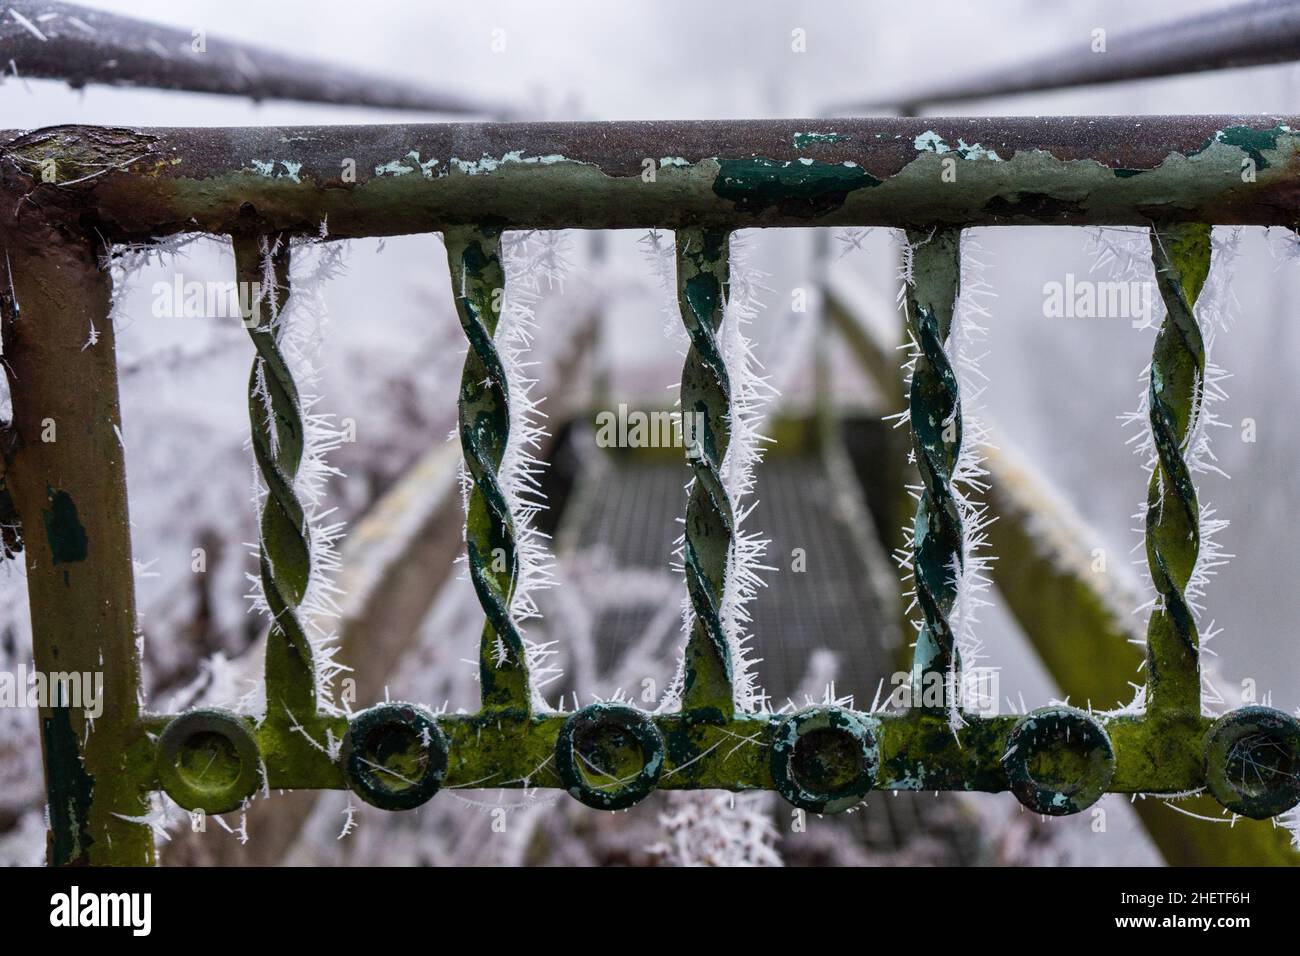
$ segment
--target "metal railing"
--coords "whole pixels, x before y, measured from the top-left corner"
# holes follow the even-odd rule
[[[1040,814],[1078,813],[1106,792],[1175,794],[1206,788],[1230,812],[1266,819],[1300,802],[1300,721],[1273,708],[1245,707],[1216,720],[1202,714],[1197,630],[1184,595],[1198,549],[1198,505],[1184,456],[1205,359],[1194,307],[1209,265],[1209,224],[1300,226],[1300,121],[1295,117],[1188,116],[658,123],[514,124],[198,130],[62,127],[0,135],[0,230],[4,357],[15,409],[3,481],[22,520],[36,669],[105,673],[105,709],[93,723],[66,706],[41,710],[53,863],[150,863],[154,853],[147,800],[158,789],[188,809],[227,813],[261,790],[348,788],[380,808],[411,809],[448,787],[559,787],[595,809],[627,808],[657,788],[774,789],[808,812],[843,811],[874,790],[1008,791]],[[1161,601],[1149,617],[1146,709],[1110,717],[1060,705],[1001,717],[959,712],[960,659],[950,624],[963,529],[950,482],[961,440],[960,393],[945,348],[959,285],[962,228],[1012,224],[1149,226],[1154,266],[1167,317],[1153,348],[1150,406],[1158,459],[1148,496],[1147,559]],[[785,715],[739,709],[720,611],[735,517],[719,474],[729,441],[730,378],[716,338],[727,294],[729,233],[742,227],[902,227],[914,251],[906,317],[918,357],[908,393],[913,446],[924,489],[914,518],[916,590],[923,621],[914,650],[912,709],[872,713],[824,705]],[[653,714],[612,702],[561,714],[536,708],[523,643],[509,609],[518,566],[513,518],[499,481],[511,401],[495,340],[505,229],[673,228],[681,315],[692,342],[682,371],[681,406],[704,421],[686,513],[684,559],[692,618],[680,712]],[[318,666],[298,612],[312,569],[311,541],[293,485],[302,454],[303,412],[277,337],[289,297],[290,238],[317,235],[327,220],[330,238],[442,232],[467,351],[460,391],[460,441],[472,483],[465,534],[469,571],[486,619],[480,645],[481,710],[473,714],[436,714],[416,703],[382,703],[350,717],[321,706]],[[196,231],[232,237],[238,279],[263,285],[266,297],[244,314],[255,351],[248,395],[254,456],[267,491],[261,510],[260,576],[273,621],[266,645],[264,718],[206,709],[178,714],[150,713],[139,701],[140,668],[108,276],[100,263],[107,246]],[[61,423],[58,442],[40,440],[49,419]]]

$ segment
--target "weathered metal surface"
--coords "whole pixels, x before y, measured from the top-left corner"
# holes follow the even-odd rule
[[[420,458],[350,530],[340,549],[341,567],[334,581],[339,590],[338,660],[365,662],[347,674],[350,686],[335,686],[335,698],[366,702],[382,699],[399,662],[418,643],[419,626],[454,569],[457,554],[461,553],[464,523],[459,481],[460,447],[451,443],[437,446]],[[219,865],[274,865],[283,861],[309,816],[319,792],[299,789],[249,806],[246,819],[259,838],[245,845],[232,841],[205,847],[205,855]],[[575,409],[577,371],[591,354],[598,306],[594,306],[563,354],[547,357],[538,368],[538,393],[546,395],[549,414],[559,421]],[[239,659],[236,683],[254,683],[261,675],[265,642],[258,641]],[[545,459],[553,446],[552,434],[541,435],[538,456]]]
[[[340,759],[349,787],[368,803],[385,810],[412,810],[428,801],[442,785],[448,761],[448,745],[444,735],[431,715],[418,705],[403,702],[378,704],[352,717],[344,735]]]
[[[22,551],[22,533],[21,524],[6,482],[6,474],[10,460],[16,450],[17,437],[9,422],[0,422],[0,560],[11,558]],[[6,310],[12,307],[10,292],[0,280],[0,304],[0,310]]]
[[[109,317],[109,280],[98,260],[100,248],[86,233],[41,224],[16,241],[6,240],[0,255],[5,293],[0,299],[5,371],[8,376],[18,448],[4,478],[27,532],[24,543],[35,669],[47,675],[64,674],[102,675],[99,717],[91,721],[84,700],[39,709],[49,804],[48,860],[52,864],[152,863],[154,851],[150,828],[132,820],[147,813],[154,748],[137,726],[140,665],[113,325]]]
[[[1018,720],[1010,734],[1001,761],[1007,774],[1010,789],[1023,804],[1035,812],[1056,816],[1077,813],[1092,805],[1105,793],[1114,775],[1116,760],[1109,736],[1099,720],[1080,709],[1056,705],[1036,710]]]
[[[681,384],[683,434],[691,439],[685,453],[694,473],[686,506],[683,557],[693,622],[685,653],[683,707],[701,714],[714,713],[722,720],[734,714],[733,664],[721,614],[728,560],[735,533],[731,500],[723,484],[722,467],[730,441],[730,381],[718,336],[723,317],[728,276],[729,236],[726,232],[692,229],[677,232],[677,287],[682,319],[691,341],[684,363]]]
[[[217,713],[122,718],[113,793],[80,749],[65,711],[54,711],[44,724],[58,813],[56,860],[84,858],[104,804],[122,806],[161,784],[186,805],[218,812],[248,797],[254,759],[263,788],[351,788],[378,806],[416,807],[443,786],[560,786],[592,806],[623,808],[657,788],[777,788],[800,805],[843,810],[871,789],[1011,791],[1040,813],[1079,812],[1104,792],[1178,793],[1207,786],[1231,809],[1266,816],[1294,803],[1300,724],[1273,710],[1239,711],[1215,724],[1200,713],[1194,641],[1184,596],[1195,552],[1195,502],[1182,453],[1202,360],[1191,309],[1208,260],[1207,229],[1185,220],[1295,222],[1298,135],[1280,117],[1226,124],[1202,117],[1087,121],[998,120],[836,123],[833,131],[787,123],[438,126],[360,130],[150,132],[64,128],[16,137],[1,154],[0,240],[22,246],[24,277],[7,306],[49,293],[55,275],[36,261],[32,234],[96,230],[110,240],[198,229],[234,233],[239,278],[268,285],[269,316],[247,317],[257,353],[249,389],[255,456],[268,489],[262,520],[262,580],[274,622],[267,646],[267,715],[260,720]],[[959,277],[959,227],[969,224],[1153,221],[1157,272],[1170,316],[1157,338],[1150,394],[1160,481],[1154,481],[1148,552],[1163,602],[1151,625],[1152,705],[1145,714],[1103,718],[1072,710],[985,718],[926,704],[926,675],[942,675],[951,707],[959,664],[950,619],[962,556],[961,515],[950,485],[961,438],[957,388],[945,349]],[[719,613],[734,530],[721,473],[729,436],[729,382],[717,340],[725,300],[728,231],[737,226],[878,222],[908,226],[915,257],[908,319],[919,351],[910,411],[924,491],[915,524],[918,598],[924,620],[914,668],[922,704],[900,714],[832,709],[793,718],[735,713],[730,656]],[[511,424],[506,374],[495,340],[505,286],[498,241],[505,226],[668,225],[678,230],[678,286],[691,346],[683,372],[682,409],[703,419],[690,458],[696,474],[687,504],[685,562],[695,625],[688,641],[682,712],[650,716],[623,705],[599,704],[574,713],[534,713],[524,645],[510,611],[519,562],[510,506],[499,475]],[[277,318],[288,294],[286,234],[317,229],[327,216],[333,236],[444,229],[458,312],[470,346],[461,383],[459,435],[472,485],[466,531],[470,573],[486,618],[480,654],[481,713],[434,716],[413,704],[384,704],[349,719],[320,710],[310,647],[297,616],[311,571],[310,540],[293,486],[302,452],[302,423],[293,382],[279,350]],[[84,561],[87,537],[66,500],[22,471],[42,457],[19,455],[11,471],[20,512],[49,499],[44,518],[56,560]],[[66,324],[107,304],[105,281],[85,247],[69,272],[92,291],[51,320]],[[124,498],[96,515],[108,522],[116,589],[131,590]],[[34,617],[52,618],[48,568],[32,590]],[[127,860],[142,827],[118,816],[128,840],[104,859]],[[5,322],[47,367],[55,358],[21,337],[23,323],[12,313]],[[80,468],[107,455],[100,436],[81,449]],[[379,158],[403,134],[429,147]],[[1262,783],[1240,776],[1268,756],[1269,775]],[[134,694],[138,673],[117,674],[117,692]],[[351,160],[358,178],[323,172]]]
[[[81,219],[115,242],[181,232],[287,232],[315,235],[326,218],[333,238],[421,233],[458,225],[528,228],[712,227],[854,225],[1131,224],[1190,220],[1225,224],[1296,225],[1300,220],[1300,118],[1283,116],[1189,116],[1181,117],[1060,117],[782,120],[778,121],[475,124],[241,129],[113,129],[69,126],[0,134],[0,215],[17,226],[42,217]],[[1253,163],[1253,182],[1243,176],[1243,162]]]
[[[967,714],[964,726],[954,729],[945,715],[919,709],[875,714],[845,710],[875,729],[880,761],[875,790],[947,790],[1003,792],[1011,788],[1002,761],[1010,734],[1022,718],[1014,714],[989,717]],[[536,713],[529,718],[514,710],[433,716],[446,740],[449,758],[441,788],[566,788],[554,763],[562,727],[574,715],[563,712]],[[665,742],[663,767],[656,785],[658,789],[776,789],[771,769],[771,748],[783,718],[776,714],[744,714],[721,722],[708,713],[649,714],[649,719]],[[1116,761],[1109,792],[1173,794],[1204,786],[1204,762],[1199,749],[1213,718],[1194,718],[1170,723],[1094,715],[1111,739]],[[331,775],[299,775],[292,767],[267,765],[272,789],[303,786],[341,790],[348,784],[336,763]],[[318,727],[342,741],[349,727],[345,717],[324,717]],[[257,726],[252,718],[245,719],[264,753],[280,731]],[[171,718],[149,714],[143,723],[158,733]],[[810,760],[823,748],[837,750],[837,741],[813,740]]]
[[[312,573],[311,538],[304,511],[295,486],[305,449],[304,423],[297,388],[279,342],[284,329],[283,312],[289,297],[289,239],[279,236],[237,236],[234,241],[237,280],[260,293],[246,297],[250,309],[242,317],[256,350],[249,376],[248,405],[253,454],[265,489],[260,518],[259,567],[262,591],[272,621],[266,655],[267,709],[270,720],[301,720],[317,711],[316,671],[312,647],[298,609],[305,597]]]
[[[555,765],[561,784],[574,798],[595,809],[616,810],[627,808],[649,795],[657,785],[664,767],[665,753],[664,738],[649,715],[630,706],[609,702],[599,702],[569,715],[559,730],[555,752]]]
[[[1005,439],[993,428],[992,448],[985,448],[989,542],[996,559],[988,571],[1001,596],[1054,678],[1075,699],[1100,707],[1129,698],[1142,659],[1131,643],[1141,636],[1130,611],[1141,601],[1121,580],[1092,572],[1090,552],[1098,537],[1063,506],[1037,473],[1005,448]],[[1196,817],[1215,817],[1224,805],[1208,796],[1180,797],[1181,814],[1154,798],[1138,799],[1132,805],[1168,863],[1175,865],[1300,865],[1286,830],[1271,823],[1236,818],[1231,827],[1211,825]],[[1199,717],[1179,716],[1146,727],[1130,716],[1103,720],[1117,754],[1121,782],[1177,760],[1179,776],[1201,780],[1187,789],[1210,786],[1230,800],[1238,797],[1229,786],[1226,761],[1198,763],[1201,734],[1210,725]],[[862,303],[860,292],[839,279],[828,284],[828,314],[858,363],[882,391],[899,389],[901,378],[896,356],[901,336],[890,301]],[[1270,709],[1262,737],[1265,753],[1273,756],[1262,777],[1269,781],[1276,766],[1285,769],[1285,751],[1274,746],[1277,735],[1285,745],[1287,723]],[[1283,776],[1275,784],[1294,784],[1296,776]],[[1206,757],[1213,755],[1213,745],[1206,740]],[[1249,707],[1236,712],[1250,720]]]
[[[953,473],[962,445],[962,418],[958,382],[946,350],[955,305],[960,289],[960,230],[906,233],[912,262],[906,297],[906,320],[915,355],[908,396],[909,422],[913,439],[914,455],[922,485],[913,523],[912,571],[917,601],[924,623],[917,635],[912,665],[913,700],[929,708],[956,714],[961,661],[950,621],[964,559],[962,519],[952,485]]]
[[[861,112],[877,106],[899,106],[902,112],[918,111],[923,104],[960,102],[1030,92],[1295,61],[1300,59],[1300,8],[1288,0],[1267,0],[1240,4],[1134,31],[1098,35],[1093,31],[1081,32],[1074,44],[1041,57],[985,72],[968,71],[957,80],[884,94],[856,106],[843,107],[844,112]]]
[[[1205,368],[1205,345],[1193,309],[1209,271],[1211,227],[1203,224],[1181,224],[1151,231],[1151,244],[1157,285],[1166,308],[1166,317],[1155,339],[1147,397],[1156,461],[1148,486],[1145,528],[1146,552],[1151,578],[1159,599],[1148,620],[1147,649],[1148,706],[1152,710],[1199,710],[1201,689],[1197,627],[1185,594],[1200,548],[1199,505],[1188,461],[1183,456],[1200,407]]]
[[[448,232],[445,237],[457,312],[469,343],[460,384],[459,429],[466,468],[473,483],[468,502],[466,545],[470,576],[486,618],[480,646],[480,682],[483,708],[531,712],[532,700],[524,643],[510,609],[519,570],[516,535],[512,513],[498,474],[511,432],[507,375],[494,340],[503,307],[505,278],[500,256],[500,229],[462,229]]]
[[[816,813],[836,813],[860,804],[877,782],[880,758],[877,740],[878,722],[839,707],[813,706],[787,716],[776,725],[770,747],[770,767],[775,788],[794,806]]]
[[[62,80],[75,88],[98,84],[246,96],[256,100],[286,100],[447,113],[496,113],[500,108],[410,82],[403,82],[318,60],[292,56],[195,30],[185,30],[54,0],[9,0],[6,17],[0,19],[0,49],[4,49],[6,73],[12,71],[23,77]]]

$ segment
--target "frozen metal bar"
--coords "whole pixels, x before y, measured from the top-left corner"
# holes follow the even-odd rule
[[[683,540],[683,561],[692,613],[691,631],[685,651],[682,703],[685,709],[703,708],[730,717],[734,711],[733,661],[723,618],[723,604],[728,562],[735,535],[735,517],[721,471],[731,437],[731,385],[718,333],[724,318],[729,270],[730,234],[719,231],[690,229],[676,233],[677,290],[682,320],[691,341],[683,366],[680,390],[683,440],[694,477],[689,489]]]
[[[519,573],[519,557],[514,518],[500,472],[510,433],[509,382],[495,338],[502,312],[506,279],[501,258],[500,229],[460,229],[446,234],[447,257],[457,312],[468,341],[459,394],[459,431],[466,468],[474,483],[468,498],[466,525],[467,561],[475,591],[486,617],[480,643],[480,687],[483,709],[515,709],[529,714],[532,704],[527,652],[511,606]]]
[[[12,396],[17,450],[4,478],[23,525],[35,668],[53,688],[64,674],[77,679],[66,696],[41,700],[39,714],[46,774],[49,817],[46,858],[51,865],[150,865],[155,857],[151,829],[142,823],[153,778],[153,748],[139,726],[140,663],[113,324],[109,316],[110,278],[100,265],[98,245],[85,236],[65,237],[52,227],[33,231],[21,241],[0,241],[0,278],[5,368]]]
[[[841,110],[850,113],[886,106],[901,107],[903,112],[916,112],[927,103],[953,103],[1040,91],[1271,64],[1300,60],[1300,5],[1291,0],[1268,0],[1238,5],[1134,31],[1099,36],[1091,30],[1080,31],[1076,43],[1045,56],[920,88],[886,93]]]
[[[1211,256],[1211,226],[1203,224],[1182,224],[1152,231],[1151,241],[1156,281],[1167,310],[1154,344],[1147,399],[1155,462],[1149,482],[1145,526],[1146,554],[1151,577],[1158,599],[1148,621],[1147,642],[1148,708],[1153,712],[1200,712],[1201,694],[1198,633],[1189,591],[1200,548],[1200,509],[1191,469],[1189,439],[1201,411],[1206,361],[1205,346],[1194,307],[1208,275]]]
[[[642,228],[861,225],[912,227],[1018,224],[1130,224],[1195,220],[1225,224],[1300,225],[1300,116],[1178,116],[1172,117],[1048,117],[581,123],[470,124],[200,129],[133,129],[67,126],[0,134],[0,227],[64,215],[92,224],[111,242],[186,232],[286,232],[317,235],[324,220],[333,237],[413,234],[487,222],[505,228]]]
[[[318,60],[296,57],[193,30],[177,28],[52,0],[10,0],[0,18],[0,65],[5,73],[24,77],[63,80],[75,88],[98,84],[246,96],[258,101],[271,99],[457,114],[500,114],[502,107]]]

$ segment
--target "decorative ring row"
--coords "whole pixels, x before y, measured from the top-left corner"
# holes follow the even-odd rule
[[[776,789],[794,806],[816,813],[836,813],[858,805],[877,784],[880,769],[879,720],[833,706],[815,706],[786,716],[774,725],[769,766]],[[1008,736],[1001,763],[1012,793],[1031,811],[1049,815],[1073,814],[1090,807],[1108,788],[1115,770],[1115,752],[1104,726],[1094,716],[1074,708],[1053,705],[1020,717]],[[600,810],[625,810],[656,789],[665,763],[665,740],[651,717],[643,711],[618,703],[595,703],[568,716],[556,741],[556,768],[565,789],[583,804]],[[441,788],[451,753],[446,735],[425,708],[409,703],[384,703],[352,717],[338,758],[348,786],[363,800],[382,809],[403,810],[421,806]],[[1205,778],[1210,792],[1228,811],[1256,819],[1270,818],[1300,804],[1300,720],[1273,708],[1250,706],[1231,712],[1215,722],[1204,736]],[[238,809],[263,784],[261,754],[249,719],[217,709],[202,709],[176,717],[164,729],[157,743],[156,770],[161,789],[185,809],[222,813]]]

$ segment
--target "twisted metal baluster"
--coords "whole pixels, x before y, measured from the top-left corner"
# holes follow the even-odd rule
[[[473,483],[468,505],[466,534],[468,563],[475,590],[486,617],[479,647],[482,708],[531,711],[531,695],[524,642],[509,610],[519,572],[514,523],[498,474],[510,433],[508,382],[494,339],[499,321],[504,285],[499,229],[460,227],[444,232],[457,310],[470,346],[463,367],[459,405],[459,428],[465,462]]]
[[[265,659],[267,714],[270,721],[306,720],[316,715],[317,691],[312,647],[297,614],[311,575],[310,532],[294,486],[304,449],[303,421],[297,389],[279,345],[283,325],[279,320],[289,296],[289,245],[287,236],[269,236],[236,236],[234,242],[237,278],[242,284],[239,298],[244,321],[256,350],[249,381],[249,411],[254,457],[267,491],[260,519],[259,569],[264,595],[272,617]],[[265,288],[272,276],[275,288]],[[257,296],[244,290],[261,289]],[[264,268],[269,256],[271,269]]]
[[[1177,224],[1152,229],[1151,244],[1157,284],[1168,313],[1154,344],[1148,394],[1149,418],[1158,460],[1147,489],[1146,546],[1148,565],[1160,601],[1148,620],[1148,705],[1151,710],[1180,710],[1200,714],[1199,641],[1195,621],[1184,594],[1196,562],[1200,546],[1199,505],[1184,451],[1201,402],[1205,368],[1205,346],[1193,309],[1209,271],[1211,226],[1204,224]]]
[[[721,468],[730,440],[730,382],[716,334],[722,323],[728,274],[729,232],[689,228],[677,231],[677,286],[683,320],[691,341],[682,372],[681,403],[684,436],[691,440],[686,452],[694,473],[686,510],[684,541],[684,561],[688,593],[695,619],[685,652],[685,674],[682,703],[685,711],[714,710],[729,718],[734,714],[732,659],[721,616],[726,567],[734,536],[734,518],[731,503],[722,482]]]
[[[907,231],[907,240],[912,250],[912,275],[907,291],[907,327],[915,343],[917,355],[910,385],[909,412],[916,462],[923,483],[914,521],[913,563],[916,597],[924,620],[913,650],[913,704],[929,710],[948,710],[956,704],[960,659],[949,617],[956,597],[958,573],[963,563],[963,531],[961,517],[951,484],[953,470],[961,447],[962,429],[958,382],[944,346],[951,328],[954,306],[960,287],[960,230]],[[945,706],[935,706],[933,686],[944,688]]]

